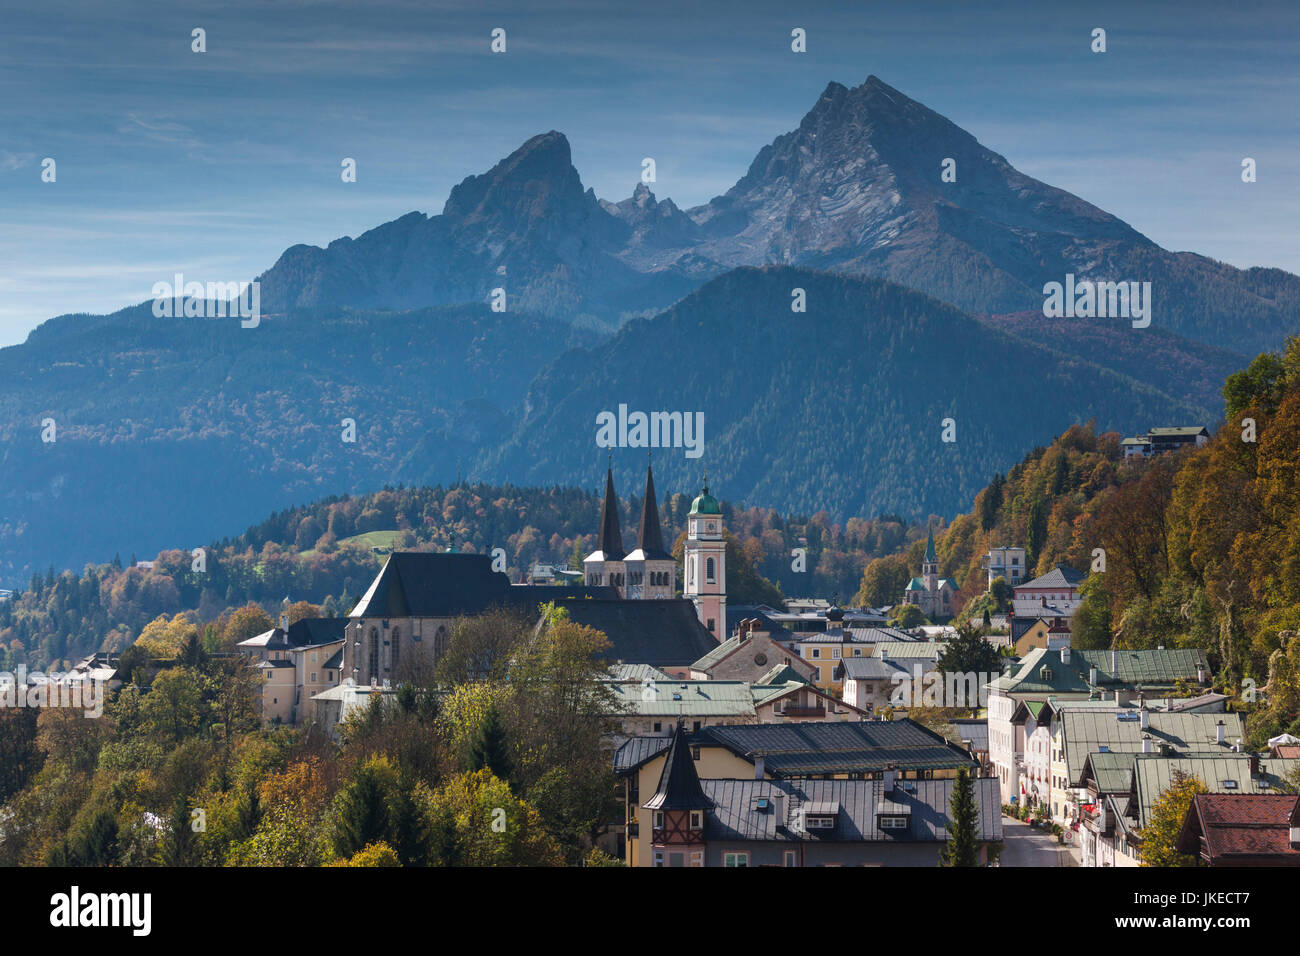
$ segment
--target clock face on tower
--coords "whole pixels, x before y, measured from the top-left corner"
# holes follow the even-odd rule
[[[711,532],[715,530],[715,522],[707,522],[707,530]]]

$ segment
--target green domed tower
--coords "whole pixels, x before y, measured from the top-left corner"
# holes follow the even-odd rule
[[[723,531],[722,511],[718,502],[709,492],[706,475],[702,493],[694,499],[688,518],[688,534],[685,544],[684,595],[693,601],[701,621],[719,643],[726,639],[726,607],[725,568],[726,546]]]

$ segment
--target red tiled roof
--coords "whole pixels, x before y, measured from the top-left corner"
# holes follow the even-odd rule
[[[1276,753],[1276,757],[1284,759],[1300,759],[1300,745],[1278,745],[1275,749]]]
[[[1300,851],[1292,848],[1290,842],[1290,819],[1298,798],[1294,795],[1274,794],[1198,794],[1191,811],[1198,814],[1202,833],[1206,840],[1211,859],[1227,856],[1270,856],[1281,855],[1300,859]]]

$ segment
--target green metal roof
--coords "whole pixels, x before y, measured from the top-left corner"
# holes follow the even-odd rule
[[[1086,762],[1091,768],[1093,778],[1101,794],[1129,793],[1132,782],[1132,774],[1135,757],[1133,753],[1092,753],[1086,756]]]
[[[1157,750],[1163,742],[1181,753],[1229,753],[1228,748],[1245,732],[1240,714],[1176,713],[1148,712],[1149,726],[1144,732],[1136,710],[1069,709],[1061,714],[1061,742],[1071,784],[1078,782],[1088,755],[1100,752],[1103,746],[1113,753],[1141,754],[1143,734],[1150,734],[1153,748]],[[1225,723],[1225,744],[1219,745],[1216,741],[1218,720]]]
[[[1250,770],[1250,755],[1237,753],[1228,754],[1197,753],[1175,758],[1140,753],[1135,759],[1133,777],[1137,800],[1138,827],[1144,827],[1148,824],[1154,804],[1173,782],[1176,773],[1192,776],[1201,781],[1211,793],[1254,793],[1279,791],[1259,788],[1257,779],[1252,777]]]
[[[701,495],[695,498],[692,504],[690,515],[721,515],[721,510],[718,501],[709,492],[706,478]]]
[[[750,683],[742,681],[671,681],[651,684],[606,682],[606,686],[612,691],[614,702],[612,713],[617,716],[665,717],[755,717],[754,702]]]

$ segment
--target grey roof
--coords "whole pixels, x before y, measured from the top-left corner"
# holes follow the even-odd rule
[[[614,756],[614,772],[620,774],[630,772],[666,750],[670,742],[670,737],[658,735],[656,736],[639,736],[630,738],[620,745]]]
[[[1086,575],[1071,567],[1058,565],[1050,571],[1032,580],[1015,585],[1015,590],[1027,588],[1075,588],[1085,579]]]
[[[906,676],[912,674],[912,665],[924,663],[914,659],[897,662],[876,657],[851,657],[841,659],[836,667],[834,676],[836,680],[893,680],[900,675]]]
[[[906,789],[885,790],[883,780],[701,780],[700,784],[714,807],[706,812],[705,835],[709,841],[927,843],[946,841],[951,796],[955,781],[948,779],[905,781]],[[1002,839],[1002,824],[998,781],[994,778],[979,778],[972,780],[982,843]],[[891,815],[902,808],[910,818],[908,829],[882,830],[876,824],[882,802]],[[833,806],[836,817],[835,828],[806,830],[801,826],[804,815],[826,815]],[[767,810],[758,808],[761,797],[769,801]]]
[[[963,742],[969,742],[970,750],[987,752],[989,748],[989,733],[987,719],[979,718],[956,718],[950,721],[950,738]]]
[[[618,600],[566,599],[556,603],[568,610],[571,621],[603,631],[612,645],[604,654],[607,661],[667,667],[686,667],[719,645],[701,623],[693,603],[687,599],[645,600]]]
[[[673,680],[671,675],[660,669],[647,664],[632,664],[622,663],[610,666],[609,669],[612,679],[620,681],[628,681],[640,683],[647,681],[664,682]]]

